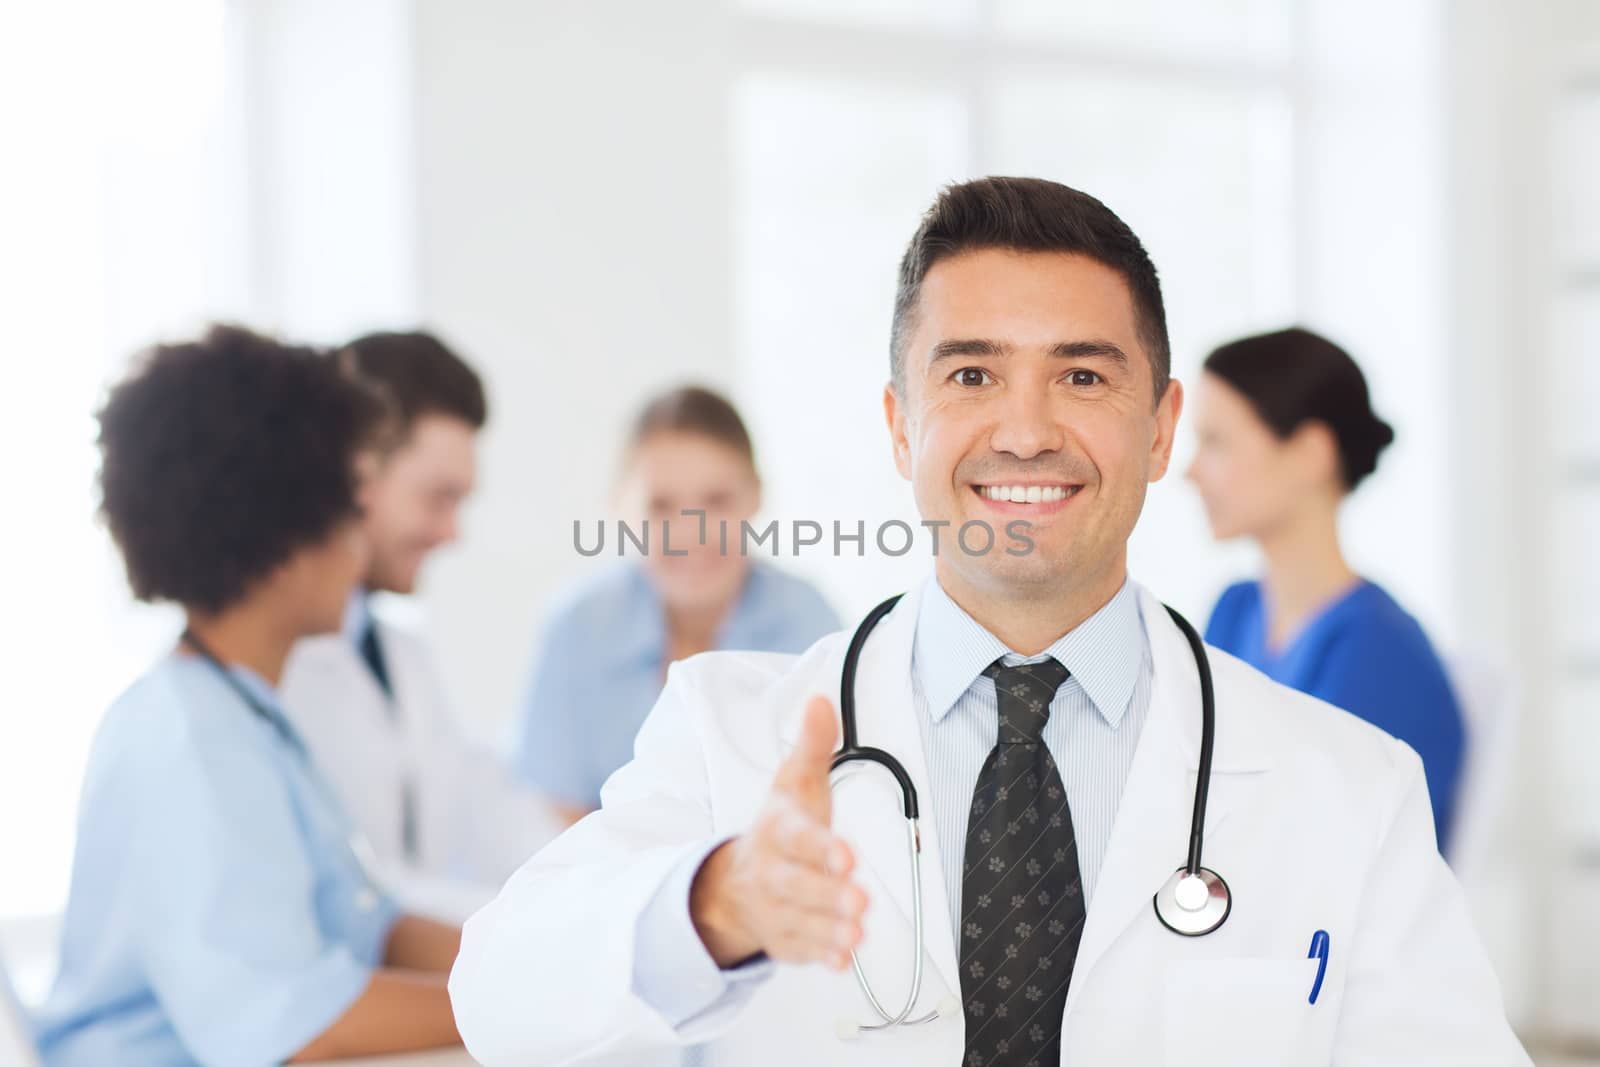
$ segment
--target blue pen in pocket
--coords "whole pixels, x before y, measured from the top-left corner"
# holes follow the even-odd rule
[[[1328,933],[1324,930],[1317,930],[1313,936],[1307,958],[1315,958],[1319,960],[1319,966],[1309,995],[1308,1004],[1315,1005],[1322,986],[1327,967],[1330,940]]]

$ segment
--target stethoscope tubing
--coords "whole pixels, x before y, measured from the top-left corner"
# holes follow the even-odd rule
[[[1168,614],[1185,637],[1191,649],[1199,677],[1202,713],[1202,734],[1199,752],[1195,799],[1193,804],[1190,835],[1185,869],[1190,876],[1198,875],[1202,867],[1201,858],[1205,816],[1207,805],[1214,747],[1215,717],[1215,700],[1213,679],[1208,656],[1201,637],[1191,624],[1175,609],[1166,607]]]
[[[875,993],[854,950],[850,957],[856,980],[881,1023],[857,1027],[860,1032],[882,1031],[900,1025],[917,1025],[938,1017],[938,1011],[910,1020],[922,984],[924,941],[917,789],[900,760],[882,749],[859,744],[855,695],[859,662],[872,630],[903,599],[901,594],[882,601],[860,621],[847,647],[840,676],[841,745],[829,764],[832,772],[851,762],[864,762],[879,766],[897,780],[908,828],[913,892],[915,961],[909,996],[899,1012],[891,1014]],[[1186,863],[1179,873],[1186,878],[1206,877],[1221,894],[1222,909],[1219,917],[1195,915],[1193,923],[1164,914],[1162,896],[1170,887],[1164,887],[1154,897],[1156,916],[1167,928],[1185,936],[1200,936],[1219,927],[1231,911],[1231,894],[1222,878],[1202,867],[1203,836],[1215,742],[1215,699],[1213,675],[1203,641],[1192,625],[1176,610],[1167,606],[1166,611],[1187,640],[1196,665],[1201,695],[1202,730]],[[1180,894],[1178,908],[1185,908]]]
[[[874,607],[857,627],[846,650],[841,674],[840,693],[841,746],[832,759],[831,769],[836,770],[846,763],[857,761],[872,762],[882,767],[895,778],[901,790],[905,815],[909,819],[918,819],[919,803],[917,792],[909,774],[899,760],[885,750],[859,745],[855,693],[859,661],[868,638],[877,625],[901,600],[903,594],[897,594]],[[1197,875],[1202,867],[1203,836],[1214,748],[1215,722],[1215,701],[1213,675],[1203,641],[1192,625],[1175,609],[1166,607],[1168,613],[1189,644],[1198,672],[1201,699],[1202,727],[1197,777],[1185,869],[1190,876]]]

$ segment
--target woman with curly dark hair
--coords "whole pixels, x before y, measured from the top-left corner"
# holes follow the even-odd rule
[[[218,327],[193,343],[154,347],[112,392],[100,415],[102,513],[139,599],[179,604],[187,625],[180,642],[114,703],[97,733],[82,795],[72,886],[63,928],[60,974],[39,1022],[47,1067],[281,1063],[438,1046],[458,1041],[444,980],[460,939],[456,929],[406,915],[369,879],[345,819],[278,703],[275,688],[294,640],[335,629],[367,559],[358,524],[361,466],[384,420],[380,405],[325,355],[280,344],[241,329]]]

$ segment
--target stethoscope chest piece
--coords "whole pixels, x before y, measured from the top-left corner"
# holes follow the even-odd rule
[[[1180,867],[1154,896],[1154,908],[1159,921],[1170,930],[1182,936],[1201,936],[1211,933],[1223,924],[1231,911],[1231,893],[1225,881],[1213,871],[1203,867],[1194,875],[1189,875],[1187,867]]]

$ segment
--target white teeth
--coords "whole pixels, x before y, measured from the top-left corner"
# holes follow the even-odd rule
[[[1032,504],[1057,502],[1067,498],[1075,491],[1061,486],[983,486],[980,490],[981,495],[988,499],[997,501]]]

